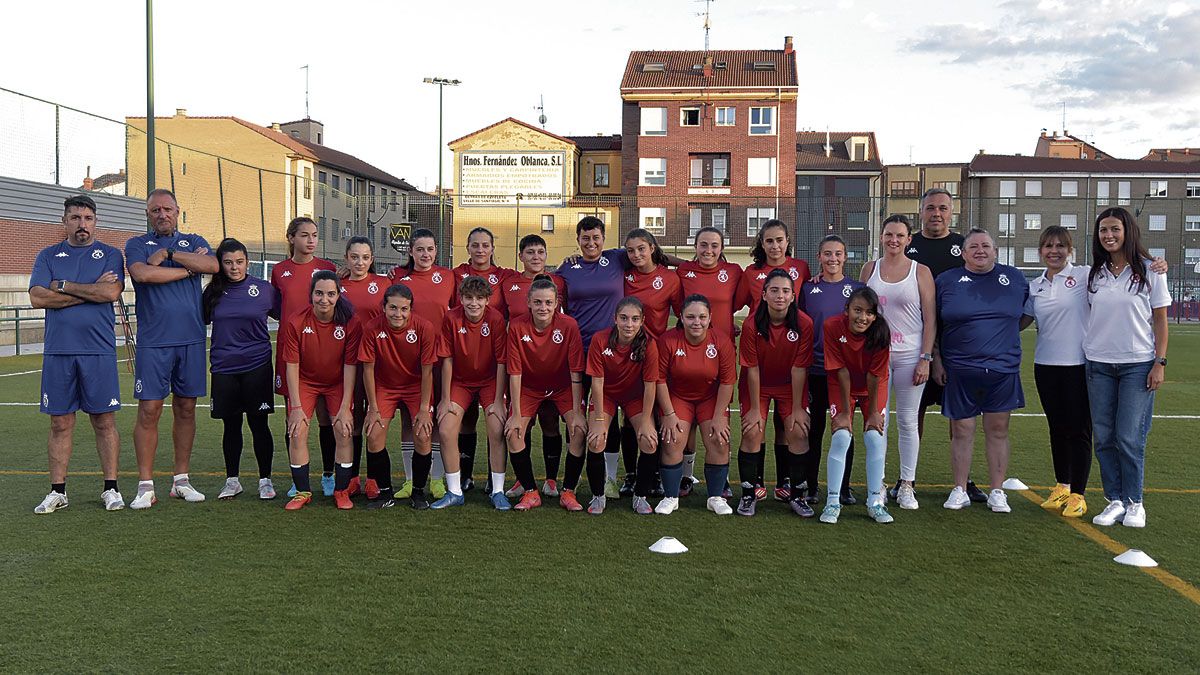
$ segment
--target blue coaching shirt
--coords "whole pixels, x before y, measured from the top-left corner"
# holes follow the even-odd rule
[[[837,282],[828,282],[819,277],[817,284],[809,280],[804,282],[797,303],[800,310],[805,312],[812,320],[814,326],[813,363],[808,372],[822,374],[826,372],[824,367],[823,324],[830,317],[845,313],[848,298],[857,289],[865,285],[861,282],[847,276]]]
[[[942,328],[940,350],[942,361],[951,366],[991,370],[1001,373],[1019,373],[1021,356],[1020,321],[1028,294],[1028,284],[1021,271],[1008,265],[996,264],[991,271],[983,274],[973,273],[965,267],[948,270],[936,278],[936,300]]]
[[[115,316],[111,303],[84,302],[70,307],[45,310],[45,355],[115,355]],[[39,286],[49,289],[53,280],[90,284],[96,282],[104,273],[113,272],[124,282],[124,267],[122,254],[118,249],[98,241],[83,247],[75,247],[64,241],[40,251],[35,260],[28,288]]]
[[[213,327],[210,357],[211,371],[217,374],[229,374],[246,372],[263,365],[270,360],[272,349],[267,320],[268,315],[276,301],[277,292],[274,286],[264,280],[249,275],[240,282],[228,284],[211,317]]]
[[[205,342],[206,334],[200,307],[201,287],[200,274],[164,284],[142,284],[135,281],[137,326],[137,341],[139,346],[157,347],[186,345]],[[128,265],[145,262],[157,251],[168,248],[187,253],[193,253],[201,248],[209,249],[209,256],[213,254],[207,241],[199,235],[176,232],[171,236],[160,236],[152,232],[127,240],[125,247],[125,257]],[[161,267],[183,267],[173,261],[163,260]]]
[[[565,280],[567,286],[566,301],[568,315],[575,319],[579,327],[586,355],[593,335],[613,325],[616,306],[624,296],[624,264],[627,259],[624,248],[605,250],[596,261],[589,262],[580,257],[573,263],[560,265],[555,272]]]

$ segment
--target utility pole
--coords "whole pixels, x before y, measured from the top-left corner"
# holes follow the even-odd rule
[[[154,108],[153,65],[153,0],[146,0],[146,80],[147,102],[147,195],[155,189],[155,127]]]
[[[305,119],[310,119],[309,104],[309,73],[310,71],[308,63],[300,68],[305,70]]]
[[[438,177],[437,181],[438,203],[438,240],[439,246],[444,240],[444,204],[443,169],[443,94],[445,85],[456,86],[461,84],[461,80],[436,77],[425,77],[424,83],[437,85],[439,90],[438,109]]]

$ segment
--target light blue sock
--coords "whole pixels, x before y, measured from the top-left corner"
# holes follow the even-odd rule
[[[866,466],[866,475],[868,490],[867,506],[872,506],[883,501],[882,492],[886,447],[884,437],[876,430],[867,430],[864,434],[864,442],[867,451]]]
[[[839,504],[840,496],[840,490],[844,475],[847,452],[852,439],[850,429],[838,429],[832,436],[830,448],[826,459],[827,469],[827,504]]]

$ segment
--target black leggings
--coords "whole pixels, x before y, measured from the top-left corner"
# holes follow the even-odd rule
[[[268,425],[266,413],[247,413],[245,416],[253,438],[253,447],[259,470],[259,478],[269,478],[271,474],[272,462],[274,451],[273,437]],[[223,418],[224,429],[222,443],[227,477],[238,477],[240,469],[240,459],[243,448],[242,414]]]
[[[817,487],[819,476],[821,454],[827,422],[829,406],[827,380],[826,374],[815,374],[810,371],[807,382],[809,394],[810,427],[808,436],[809,451],[798,459],[805,464],[805,477],[810,495],[819,494]],[[853,438],[847,452],[844,476],[839,492],[846,493],[849,488],[849,483],[854,454],[854,443]]]
[[[1066,366],[1034,364],[1035,383],[1047,419],[1056,483],[1069,484],[1072,493],[1083,495],[1089,478],[1092,455],[1092,426],[1084,365]]]

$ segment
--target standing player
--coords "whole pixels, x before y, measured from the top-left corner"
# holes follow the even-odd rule
[[[120,251],[95,239],[96,205],[90,197],[79,195],[66,198],[62,220],[66,240],[38,252],[30,278],[29,295],[32,307],[45,309],[45,348],[43,357],[41,411],[51,417],[48,451],[51,491],[33,511],[42,515],[69,506],[65,487],[77,410],[82,409],[89,415],[105,481],[101,497],[105,510],[116,511],[126,506],[117,486],[117,468],[120,443],[114,417],[120,406],[112,303],[118,299],[124,287],[124,264]]]
[[[634,297],[640,300],[644,309],[644,326],[652,338],[656,339],[667,331],[672,308],[682,303],[681,286],[678,275],[668,267],[670,260],[662,250],[653,234],[641,227],[630,231],[625,240],[625,251],[630,263],[624,282],[624,292],[627,297]]]
[[[861,409],[864,419],[863,439],[867,455],[867,513],[878,523],[890,523],[894,520],[885,507],[883,479],[885,456],[884,426],[891,338],[887,322],[880,314],[878,297],[872,289],[862,286],[851,294],[843,314],[827,318],[823,330],[825,367],[828,374],[828,394],[833,435],[827,463],[828,497],[819,521],[832,524],[837,522],[841,509],[837,484],[845,472],[844,468],[852,433],[854,408]]]
[[[351,303],[356,318],[361,325],[382,314],[382,297],[391,282],[386,276],[376,273],[373,256],[373,245],[369,237],[355,236],[347,240],[345,252],[346,275],[341,281],[341,294]],[[354,455],[348,492],[351,498],[361,491],[370,499],[378,498],[378,486],[374,480],[368,477],[364,485],[360,480],[360,473],[363,445],[362,429],[367,407],[366,393],[363,385],[362,368],[360,363],[357,368],[353,398],[354,422],[352,441]]]
[[[126,240],[125,253],[129,275],[134,281],[138,327],[134,393],[139,401],[134,443],[139,472],[139,491],[129,506],[134,509],[147,509],[157,502],[153,482],[153,466],[158,444],[158,425],[167,393],[172,394],[174,457],[174,476],[170,495],[191,502],[202,502],[205,496],[191,486],[188,471],[195,434],[195,400],[206,393],[206,330],[201,316],[200,299],[201,294],[200,275],[217,273],[219,266],[205,239],[198,235],[180,233],[176,227],[180,209],[173,192],[157,188],[147,198],[147,213],[152,232]]]

